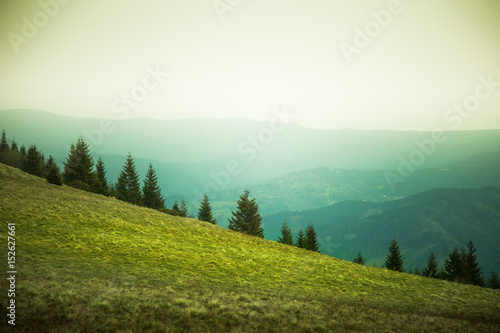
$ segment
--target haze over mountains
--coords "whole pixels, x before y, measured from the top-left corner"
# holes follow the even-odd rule
[[[381,265],[389,243],[394,236],[400,242],[408,268],[422,267],[431,251],[442,262],[453,247],[461,247],[472,238],[480,253],[479,260],[488,275],[490,270],[500,271],[498,238],[500,234],[499,192],[494,186],[500,186],[500,130],[443,132],[332,130],[314,130],[294,124],[287,116],[286,110],[277,110],[269,122],[241,119],[205,119],[159,120],[146,119],[108,120],[66,117],[36,110],[9,110],[0,112],[0,126],[20,145],[28,146],[34,143],[47,155],[53,155],[62,166],[70,146],[81,134],[89,144],[95,157],[103,156],[109,182],[115,182],[129,151],[132,155],[142,178],[150,162],[154,164],[167,206],[184,198],[195,217],[202,193],[209,192],[214,216],[224,228],[240,194],[248,187],[259,204],[266,239],[276,240],[284,219],[289,222],[295,235],[310,222],[315,226],[323,253],[351,261],[360,249],[369,263]]]
[[[0,112],[0,123],[10,137],[14,137],[19,144],[29,145],[33,143],[63,163],[70,145],[82,134],[90,145],[95,156],[101,155],[107,167],[109,180],[115,181],[122,166],[127,153],[131,151],[140,172],[144,173],[150,161],[154,163],[164,195],[168,197],[174,195],[188,196],[193,194],[250,185],[297,172],[321,167],[350,170],[394,170],[391,180],[395,191],[400,191],[400,184],[411,181],[418,173],[413,174],[409,177],[403,174],[404,181],[394,179],[400,175],[398,168],[408,174],[408,165],[417,169],[448,169],[464,163],[467,159],[481,155],[489,161],[488,154],[500,151],[500,130],[446,132],[439,143],[433,140],[434,132],[398,131],[321,130],[305,128],[292,123],[285,110],[278,110],[269,123],[243,119],[196,119],[174,120],[133,119],[104,121],[100,119],[67,117],[36,110],[9,110]],[[379,186],[390,186],[385,173]]]

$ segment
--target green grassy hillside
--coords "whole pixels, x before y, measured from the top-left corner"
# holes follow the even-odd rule
[[[16,331],[37,332],[166,332],[183,331],[206,332],[263,332],[272,331],[295,332],[389,331],[420,332],[451,331],[497,331],[500,326],[500,292],[357,265],[323,255],[236,233],[196,220],[179,218],[67,187],[58,187],[9,167],[0,164],[0,206],[2,258],[6,258],[7,223],[16,223]],[[3,312],[1,327],[5,332],[8,282],[2,277],[0,285]]]

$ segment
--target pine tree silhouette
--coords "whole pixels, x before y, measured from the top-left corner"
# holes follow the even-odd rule
[[[264,234],[261,225],[262,217],[259,212],[258,205],[255,201],[255,199],[249,199],[249,190],[247,189],[240,197],[237,204],[237,208],[236,212],[232,212],[232,216],[229,220],[229,229],[232,230],[263,238],[264,238]]]
[[[166,207],[165,205],[163,197],[161,193],[161,190],[158,184],[158,180],[154,168],[150,162],[148,171],[145,178],[144,183],[142,190],[143,196],[143,205],[149,208],[152,208],[158,210]]]
[[[139,180],[139,176],[136,170],[134,161],[130,153],[129,153],[126,161],[115,186],[117,199],[138,205],[142,205],[142,198]]]
[[[388,254],[385,261],[385,266],[386,268],[391,270],[400,272],[404,272],[403,262],[401,253],[399,249],[399,247],[395,239],[394,238],[390,245]]]
[[[217,224],[216,220],[213,216],[211,206],[207,195],[205,194],[204,193],[204,197],[201,203],[198,213],[198,220],[208,222],[213,224]]]
[[[281,232],[281,236],[278,237],[278,242],[281,243],[289,245],[293,245],[293,236],[291,231],[287,224],[286,220],[285,220],[282,225]]]

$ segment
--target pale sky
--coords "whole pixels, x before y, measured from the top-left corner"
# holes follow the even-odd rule
[[[387,129],[407,130],[460,129],[500,129],[500,0],[400,0],[343,1],[325,0],[146,0],[139,1],[55,0],[30,1],[0,0],[0,109],[32,108],[70,116],[103,118],[138,117],[173,119],[200,117],[242,117],[267,121],[273,114],[273,109],[285,107],[296,115],[295,122],[314,128]],[[446,110],[467,102],[466,111]]]

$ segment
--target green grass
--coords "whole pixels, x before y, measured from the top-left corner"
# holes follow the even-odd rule
[[[200,221],[175,217],[64,186],[59,187],[0,164],[0,179],[1,257],[6,260],[7,223],[16,222],[17,287],[16,296],[16,330],[30,332],[171,332],[182,331],[205,332],[318,332],[373,331],[429,332],[442,331],[477,332],[500,331],[500,292],[492,290],[419,277],[378,268],[360,266],[323,255],[240,234]],[[1,278],[0,293],[4,311],[0,328],[6,328],[7,279]]]

